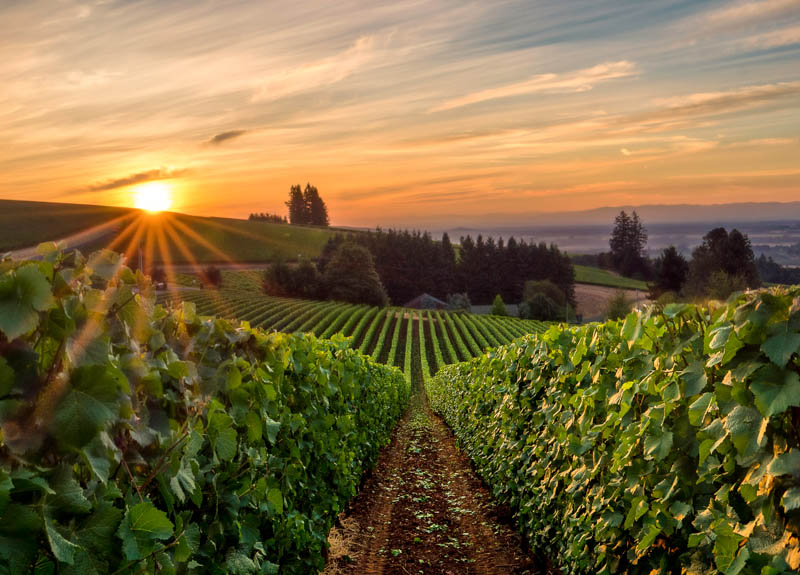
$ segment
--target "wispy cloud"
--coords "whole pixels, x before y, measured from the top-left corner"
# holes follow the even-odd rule
[[[703,20],[712,26],[733,27],[749,25],[780,17],[800,9],[800,0],[776,0],[740,1],[730,3],[723,7],[708,12],[703,15]]]
[[[215,145],[221,144],[226,141],[237,138],[247,133],[250,130],[241,129],[236,130],[232,130],[219,133],[214,136],[205,142],[208,144]]]
[[[352,75],[372,60],[375,55],[375,38],[366,36],[360,38],[344,52],[313,62],[295,67],[287,68],[271,74],[261,82],[252,97],[253,102],[276,100],[289,95],[308,91],[313,89],[338,83]]]
[[[597,83],[630,76],[635,73],[635,64],[626,60],[599,64],[594,67],[562,74],[554,73],[540,74],[523,81],[476,92],[447,101],[433,109],[433,111],[445,111],[481,102],[509,97],[541,93],[557,93],[580,92],[591,90]]]
[[[764,49],[788,46],[795,44],[800,44],[800,25],[789,27],[749,37],[745,41],[745,45],[751,47]]]
[[[91,192],[107,191],[125,187],[150,181],[168,179],[178,177],[186,173],[186,170],[180,169],[160,168],[132,174],[120,178],[116,178],[87,186],[87,190]]]
[[[715,116],[746,110],[771,103],[784,98],[800,95],[800,81],[755,85],[725,91],[698,93],[682,96],[655,100],[658,107],[639,116],[634,116],[638,121],[649,122],[667,121],[672,122],[686,117]]]

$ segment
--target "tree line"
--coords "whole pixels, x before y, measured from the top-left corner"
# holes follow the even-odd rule
[[[518,302],[522,300],[526,280],[549,280],[562,291],[567,301],[574,304],[574,271],[569,257],[554,245],[528,243],[511,238],[507,241],[479,235],[474,240],[471,236],[461,237],[459,246],[454,246],[446,232],[440,241],[435,241],[428,232],[390,230],[352,234],[338,234],[329,239],[318,261],[319,271],[324,271],[338,246],[346,242],[359,244],[367,248],[372,255],[377,273],[392,303],[400,305],[425,292],[442,300],[455,293],[465,293],[473,304],[491,304],[497,294],[505,301]]]
[[[266,212],[256,212],[250,213],[248,219],[252,221],[264,221],[272,223],[289,223],[295,225],[310,225],[328,227],[330,224],[327,206],[315,186],[307,183],[304,190],[299,184],[290,186],[289,199],[285,202],[289,212],[288,217]]]

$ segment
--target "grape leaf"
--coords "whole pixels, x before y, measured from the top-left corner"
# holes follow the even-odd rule
[[[800,350],[800,334],[788,331],[788,330],[772,336],[762,344],[761,349],[769,358],[771,361],[780,367],[784,367],[789,361],[792,356]]]
[[[158,509],[151,502],[142,502],[128,509],[117,531],[117,535],[122,541],[123,553],[128,560],[138,560],[155,550],[156,543],[160,540],[169,539],[173,533],[173,525],[164,512]]]
[[[72,387],[59,404],[52,421],[51,430],[54,435],[67,445],[79,448],[90,442],[101,428],[113,418],[118,405],[118,385],[113,375],[103,366],[89,366],[79,368],[73,371],[71,379]]]
[[[12,340],[36,328],[39,321],[39,311],[44,311],[53,305],[54,301],[52,296],[50,283],[35,264],[29,264],[11,272],[0,278],[0,331],[6,335],[7,339]]]
[[[766,417],[768,417],[782,413],[791,406],[800,406],[800,376],[795,372],[781,369],[773,365],[769,365],[755,373],[753,384],[749,387],[755,398],[755,403],[760,412]]]

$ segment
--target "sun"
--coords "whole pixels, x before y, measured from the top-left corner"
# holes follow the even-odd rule
[[[135,207],[144,210],[151,212],[158,212],[168,210],[172,204],[172,192],[170,186],[163,182],[148,182],[137,187],[135,191]]]

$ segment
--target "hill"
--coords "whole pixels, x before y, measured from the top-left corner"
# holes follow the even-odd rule
[[[86,252],[106,247],[126,252],[129,257],[137,256],[140,246],[144,255],[145,265],[169,263],[174,264],[239,263],[245,262],[262,263],[279,257],[295,261],[298,257],[316,258],[333,232],[329,229],[225,218],[203,217],[167,212],[153,214],[134,209],[87,205],[0,200],[0,251],[17,250],[43,242],[67,238],[67,247],[76,247]],[[20,257],[31,257],[26,251]]]

